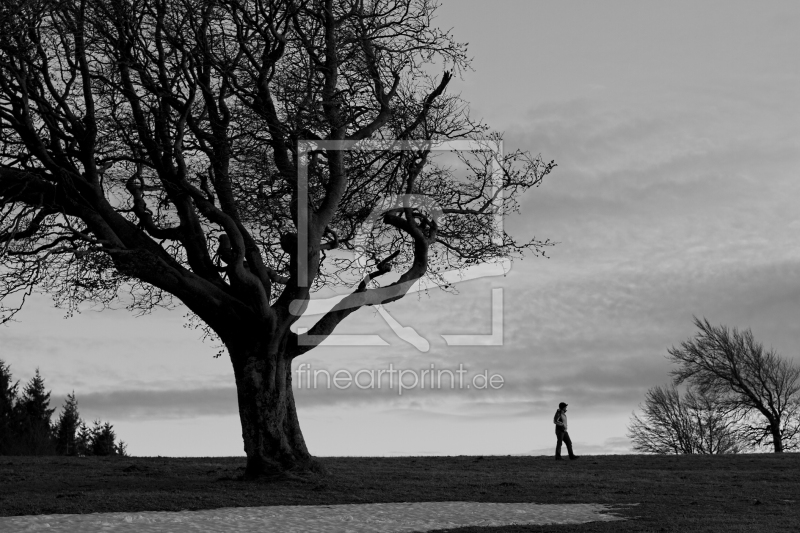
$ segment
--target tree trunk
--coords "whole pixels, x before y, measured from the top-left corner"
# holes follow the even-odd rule
[[[776,453],[783,453],[783,446],[779,423],[771,423],[770,428],[772,435],[773,439],[774,451]]]
[[[291,360],[281,354],[267,358],[257,344],[231,354],[235,376],[242,433],[247,460],[245,479],[283,475],[289,472],[322,472],[321,466],[308,452],[298,421],[292,389]]]

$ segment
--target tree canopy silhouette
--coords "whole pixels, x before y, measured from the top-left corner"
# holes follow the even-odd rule
[[[299,428],[291,387],[291,360],[314,347],[356,308],[400,299],[416,283],[436,280],[439,272],[544,250],[549,240],[516,241],[493,225],[494,217],[517,209],[518,194],[540,183],[555,165],[525,152],[455,151],[459,165],[439,164],[429,140],[502,140],[469,115],[467,104],[449,90],[454,78],[469,66],[465,47],[431,23],[437,3],[428,0],[6,0],[0,8],[0,290],[3,318],[10,319],[34,288],[46,290],[71,312],[84,301],[107,306],[119,301],[141,313],[178,299],[224,344],[233,365],[249,476],[315,467]],[[352,293],[301,336],[290,329],[318,288],[333,284],[352,285]],[[365,237],[362,229],[376,211],[380,216]],[[408,141],[405,149],[368,143]],[[360,262],[340,253],[359,249]]]
[[[724,408],[717,395],[689,387],[682,397],[676,386],[672,385],[667,387],[656,386],[648,390],[642,410],[642,416],[633,413],[628,428],[628,436],[631,440],[633,449],[639,452],[661,454],[716,454],[737,453],[748,448],[737,428],[738,418]]]
[[[770,446],[777,452],[797,448],[800,444],[797,438],[800,434],[800,369],[784,359],[772,349],[766,351],[762,344],[758,343],[749,329],[742,331],[721,326],[712,326],[708,321],[695,318],[694,322],[699,331],[694,337],[669,350],[669,358],[679,367],[671,372],[676,384],[687,382],[704,392],[718,397],[722,408],[742,420],[739,431],[743,434],[750,446]]]

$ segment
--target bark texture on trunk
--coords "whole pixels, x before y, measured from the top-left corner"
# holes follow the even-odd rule
[[[783,446],[779,423],[772,423],[770,428],[773,437],[774,453],[783,453]]]
[[[242,433],[247,460],[245,478],[250,479],[280,475],[290,472],[322,472],[320,465],[308,452],[299,424],[292,390],[291,371],[291,360],[281,355],[266,357],[254,348],[232,357],[235,376]]]

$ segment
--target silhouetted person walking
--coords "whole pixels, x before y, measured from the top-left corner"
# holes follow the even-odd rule
[[[562,442],[566,445],[569,455],[570,460],[578,459],[578,457],[573,453],[572,444],[568,431],[568,422],[566,413],[568,403],[560,402],[558,411],[554,414],[555,431],[557,439],[556,453],[555,460],[561,460],[561,452]]]

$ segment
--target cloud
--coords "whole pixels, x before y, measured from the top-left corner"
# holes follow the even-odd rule
[[[450,389],[446,373],[442,389],[416,388],[398,393],[397,387],[365,390],[352,386],[344,390],[326,386],[322,376],[313,390],[294,373],[295,397],[302,416],[318,408],[333,407],[407,412],[414,415],[478,419],[538,416],[563,398],[589,412],[631,411],[637,408],[648,388],[670,381],[667,349],[694,334],[691,314],[734,327],[752,327],[758,339],[790,358],[800,327],[792,318],[800,298],[800,261],[765,262],[756,265],[722,262],[714,267],[690,261],[674,271],[671,265],[624,272],[588,271],[572,279],[550,280],[548,275],[505,293],[505,344],[501,347],[447,347],[438,335],[463,329],[465,307],[472,310],[467,320],[479,331],[489,327],[490,304],[486,301],[486,289],[494,282],[478,281],[460,295],[432,295],[426,305],[404,305],[394,312],[402,324],[414,324],[434,345],[430,353],[421,353],[381,330],[381,319],[366,312],[364,321],[351,325],[351,329],[377,331],[394,343],[386,348],[365,347],[320,349],[315,358],[299,358],[293,367],[312,360],[311,370],[348,370],[352,376],[361,369],[376,371],[393,368],[418,371],[431,368],[456,370],[463,363],[468,380],[477,373],[502,374],[505,382],[500,390]],[[80,412],[110,420],[187,418],[238,413],[234,385],[220,386],[218,380],[183,382],[176,380],[146,381],[128,381],[128,389],[78,393]],[[528,268],[535,273],[542,265],[533,264]]]
[[[313,360],[312,369],[338,370],[385,369],[391,363],[396,368],[422,370],[435,363],[437,369],[464,367],[472,374],[485,370],[502,375],[505,381],[501,390],[411,390],[398,397],[397,390],[322,389],[297,391],[298,404],[307,407],[326,405],[398,405],[421,400],[431,401],[430,408],[456,400],[465,407],[452,412],[473,412],[474,406],[492,403],[508,406],[509,412],[523,414],[535,411],[535,402],[551,402],[555,398],[569,397],[585,405],[631,410],[638,405],[649,387],[670,381],[667,349],[694,334],[691,315],[708,317],[710,321],[772,334],[761,339],[782,349],[790,346],[799,325],[786,322],[800,297],[800,261],[767,259],[755,264],[741,263],[715,255],[713,263],[705,263],[706,251],[688,253],[684,263],[644,264],[634,269],[579,269],[574,277],[549,274],[542,260],[515,270],[514,275],[531,278],[525,283],[512,280],[515,290],[505,292],[503,347],[447,347],[438,335],[465,329],[462,324],[471,324],[474,332],[489,328],[489,306],[486,296],[491,280],[475,282],[459,296],[434,295],[423,305],[401,304],[393,311],[401,324],[413,325],[433,344],[430,354],[417,352],[389,333],[385,334],[378,319],[372,326],[362,322],[357,326],[379,332],[393,344],[384,348],[326,348]]]
[[[238,414],[236,391],[234,387],[220,387],[179,390],[124,390],[76,394],[79,411],[83,419],[90,420],[97,418],[110,421],[125,420],[195,418],[196,417]]]
[[[795,203],[800,194],[800,124],[785,120],[786,107],[769,98],[724,91],[712,93],[665,93],[647,109],[618,107],[591,99],[549,103],[531,111],[528,123],[507,132],[507,148],[531,147],[560,164],[553,174],[523,199],[521,215],[507,218],[506,228],[521,239],[535,236],[560,241],[547,259],[517,261],[507,277],[466,283],[456,298],[435,294],[420,300],[405,300],[387,307],[403,325],[412,325],[432,343],[429,354],[417,353],[385,334],[394,344],[357,361],[359,356],[339,359],[335,351],[320,353],[319,361],[373,365],[394,361],[420,367],[430,361],[446,366],[460,361],[475,369],[488,368],[505,376],[505,387],[482,398],[463,390],[451,398],[440,391],[411,391],[401,398],[373,394],[375,405],[394,405],[396,414],[406,405],[409,415],[445,420],[539,418],[562,398],[599,420],[614,412],[618,423],[637,407],[649,387],[670,381],[667,349],[693,335],[692,315],[739,328],[751,327],[757,337],[792,359],[800,326],[800,253],[796,238],[800,220]],[[442,333],[489,331],[488,293],[495,287],[506,287],[503,347],[446,347],[438,336]],[[588,453],[626,453],[629,441],[619,436],[587,447]],[[349,405],[353,396],[317,390],[307,405]],[[370,323],[374,331],[383,331],[380,324]]]

